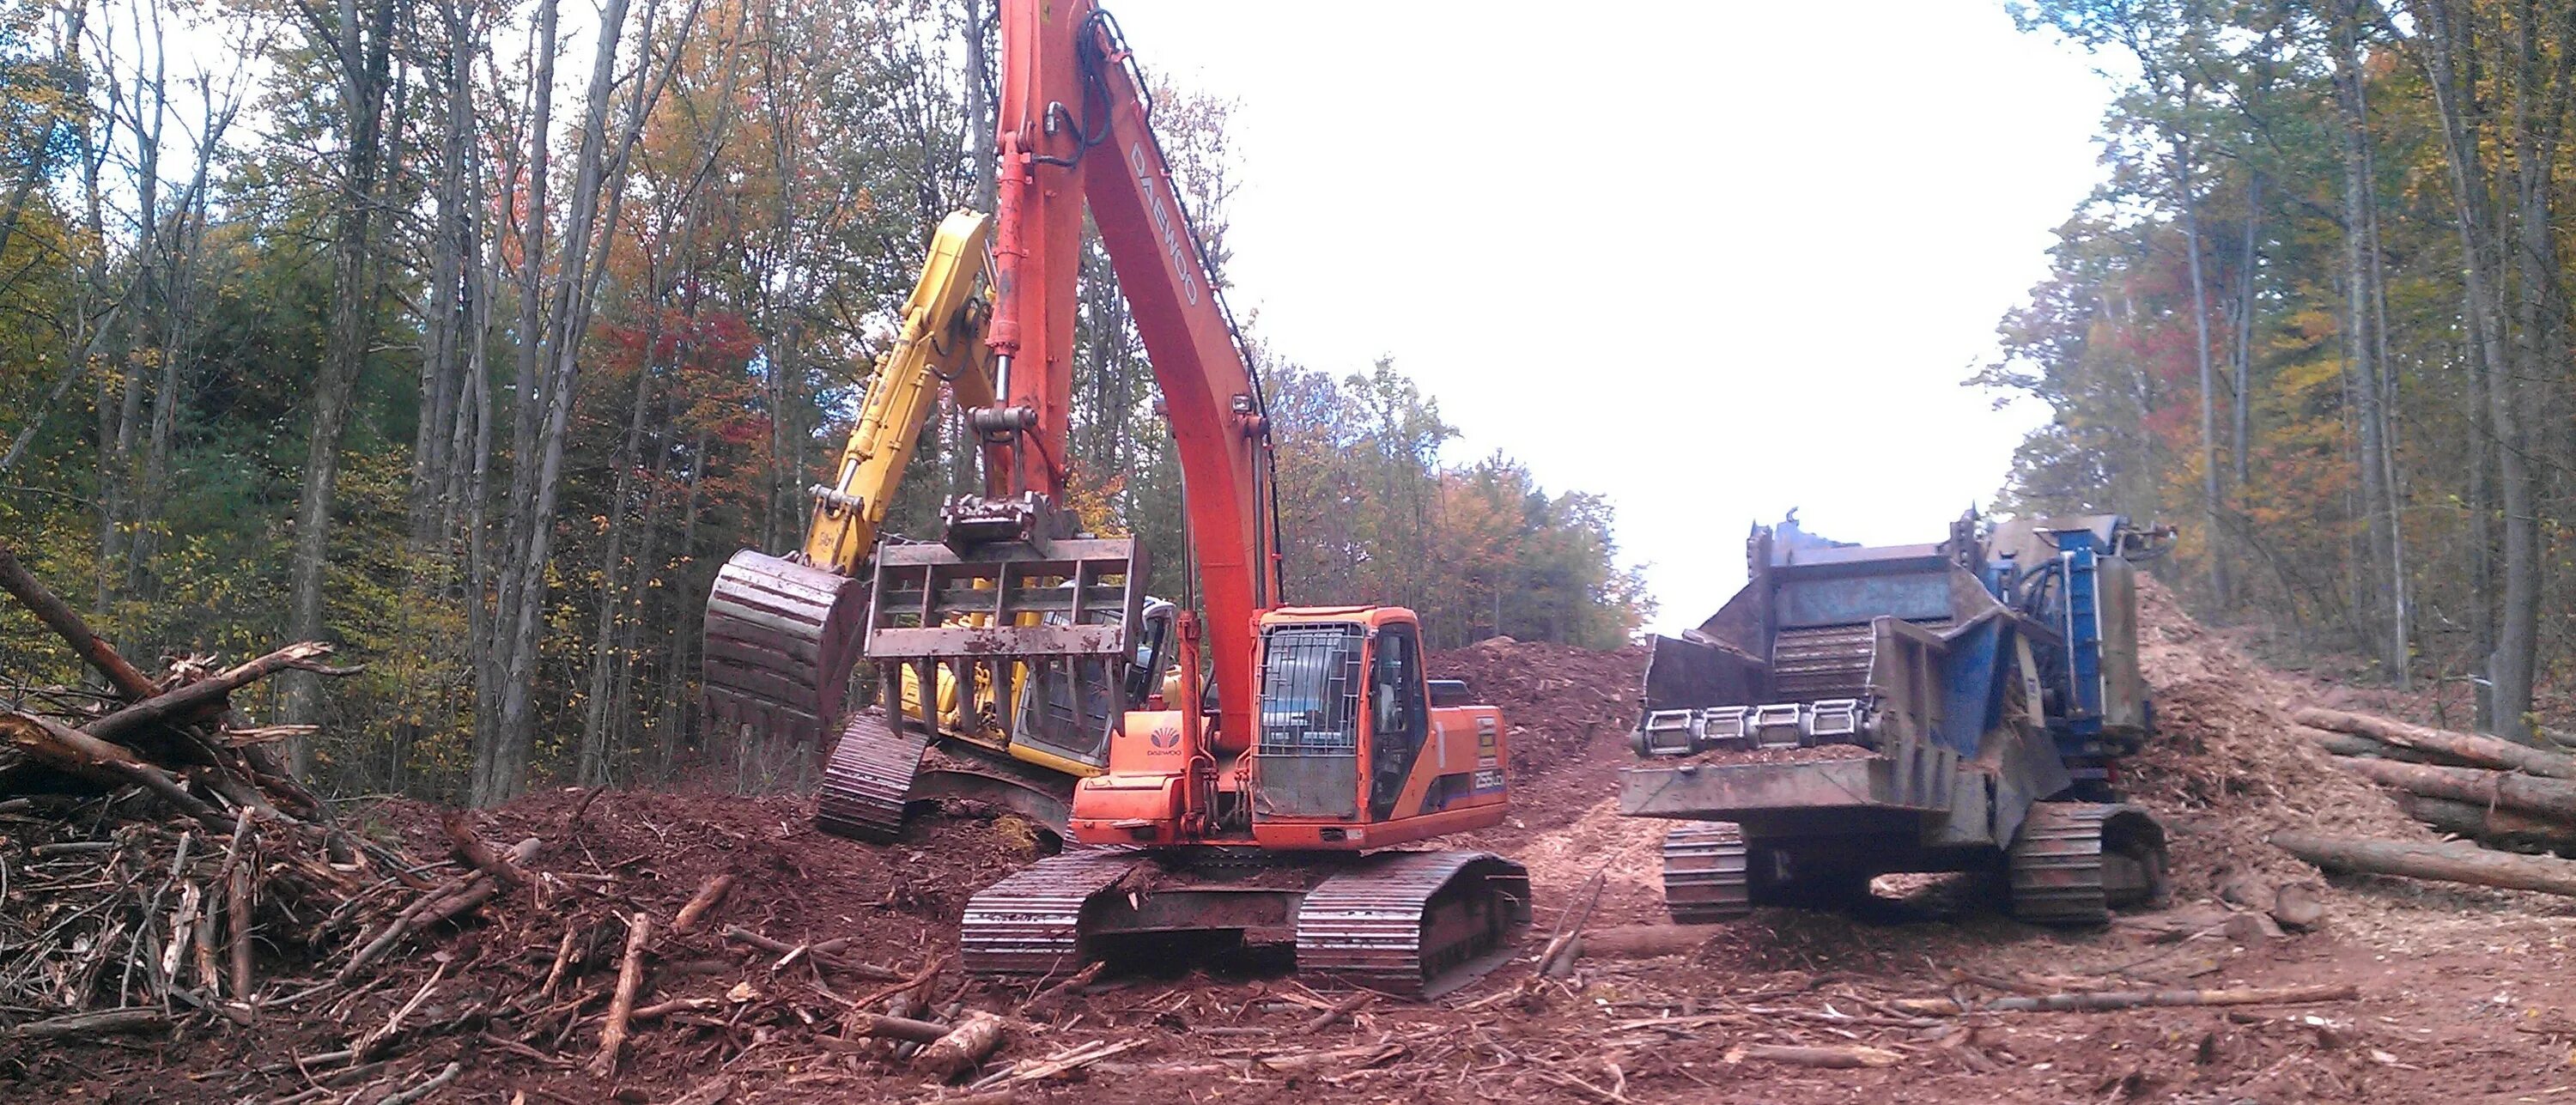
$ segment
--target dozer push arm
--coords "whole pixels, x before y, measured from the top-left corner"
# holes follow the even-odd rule
[[[991,223],[990,217],[970,210],[950,214],[938,227],[928,259],[903,308],[901,326],[894,345],[878,361],[859,414],[841,454],[832,483],[811,488],[814,505],[803,549],[809,563],[845,575],[854,574],[873,552],[879,530],[943,382],[948,384],[962,408],[984,407],[993,402],[982,302],[975,294]]]

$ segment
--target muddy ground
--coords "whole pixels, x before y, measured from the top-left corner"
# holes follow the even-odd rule
[[[2216,889],[2230,880],[2317,885],[2331,913],[2316,931],[2269,938],[2245,925],[2159,943],[2153,917],[2096,931],[2055,932],[2011,922],[1990,904],[1998,888],[1966,877],[1882,879],[1883,900],[1844,914],[1761,910],[1686,953],[1645,960],[1584,959],[1569,979],[1534,980],[1524,957],[1427,1005],[1375,999],[1329,1027],[1307,1028],[1319,1008],[1340,998],[1255,963],[1110,976],[1030,1017],[996,1062],[1031,1062],[1097,1041],[1126,1049],[1069,1076],[1014,1084],[1018,1101],[1924,1101],[2576,1101],[2576,901],[2374,878],[2324,879],[2262,842],[2289,825],[2413,839],[2429,833],[2289,734],[2284,707],[2334,690],[2254,666],[2227,634],[2198,627],[2151,593],[2144,646],[2164,732],[2128,785],[2172,825],[2178,912],[2217,910]],[[164,1038],[66,1045],[0,1039],[0,1097],[65,1101],[385,1101],[459,1063],[458,1078],[419,1100],[439,1102],[914,1101],[959,1096],[841,1036],[843,1004],[933,963],[935,1000],[1016,1015],[1032,988],[967,980],[953,970],[956,920],[971,893],[1040,856],[1046,842],[1016,818],[960,809],[916,818],[901,844],[880,849],[816,834],[802,799],[711,794],[558,791],[535,795],[480,818],[486,840],[540,839],[536,881],[357,989],[261,1012],[247,1027],[203,1018]],[[1658,825],[1615,816],[1643,651],[1595,653],[1503,640],[1441,657],[1435,674],[1460,677],[1508,711],[1517,809],[1507,825],[1453,843],[1499,850],[1530,865],[1538,900],[1532,952],[1591,876],[1603,877],[1592,927],[1660,922]],[[2221,988],[2353,983],[2359,999],[2306,1006],[1918,1017],[1896,1011],[1891,999],[2099,989]],[[655,939],[642,1004],[696,996],[710,1001],[643,1027],[614,1078],[587,1073],[629,913],[645,911],[662,927],[717,874],[734,875],[734,890],[697,931]],[[1887,1067],[1819,1070],[1744,1056],[1748,1044],[1870,1045]],[[435,810],[392,802],[358,816],[368,830],[442,854]],[[319,1057],[383,1027],[406,1004],[413,1008],[355,1076]],[[730,925],[791,945],[847,940],[831,957],[777,955],[724,938]],[[568,933],[575,959],[551,998],[537,997]]]

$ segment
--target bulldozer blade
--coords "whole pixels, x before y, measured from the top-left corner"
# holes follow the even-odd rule
[[[868,605],[866,582],[749,549],[737,552],[720,571],[705,608],[702,705],[712,731],[732,735],[747,727],[757,733],[802,744],[819,742],[840,717]]]

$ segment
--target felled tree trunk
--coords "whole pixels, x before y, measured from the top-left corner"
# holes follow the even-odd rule
[[[979,1064],[999,1049],[1005,1032],[1005,1022],[994,1014],[978,1011],[972,1013],[923,1051],[915,1061],[914,1066],[940,1081],[952,1078]]]
[[[2443,730],[2370,715],[2310,707],[2295,712],[2293,721],[2318,728],[2364,736],[2392,745],[2435,753],[2477,766],[2520,771],[2555,778],[2576,779],[2576,757],[2479,734]]]
[[[2411,816],[2442,831],[2500,844],[2576,848],[2576,827],[2508,809],[2495,808],[2481,804],[2408,794],[2402,804]]]
[[[2537,777],[2513,772],[2399,763],[2368,759],[2345,760],[2344,767],[2382,784],[2420,795],[2486,805],[2497,805],[2576,823],[2576,781]]]
[[[2322,868],[2527,890],[2576,897],[2576,862],[2495,852],[2466,844],[2439,844],[2332,837],[2317,834],[2286,831],[2273,834],[2271,843]]]

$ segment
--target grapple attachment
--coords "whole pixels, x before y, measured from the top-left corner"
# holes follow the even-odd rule
[[[925,761],[935,723],[918,707],[862,711],[852,718],[828,764],[818,795],[817,825],[828,832],[878,842],[896,839],[908,801],[942,796],[1000,803],[1060,830],[1074,778],[1105,767],[1107,739],[1127,703],[1120,680],[1131,664],[1159,671],[1161,638],[1152,626],[1168,626],[1171,616],[1145,617],[1145,566],[1133,540],[1071,537],[1071,520],[1037,495],[998,500],[965,499],[950,505],[946,543],[883,543],[875,553],[863,628],[863,653],[881,669],[885,703],[905,703],[904,684],[960,688],[951,741]]]
[[[874,588],[866,624],[865,655],[878,661],[986,661],[1125,656],[1145,602],[1145,568],[1133,539],[1056,536],[1070,532],[1072,521],[1035,494],[1000,500],[963,500],[948,509],[947,541],[940,544],[884,544],[873,561]]]
[[[868,605],[866,582],[747,548],[734,554],[720,571],[707,603],[704,625],[703,706],[713,730],[731,735],[746,727],[765,737],[803,743],[819,740],[842,713],[845,687],[857,654]]]

